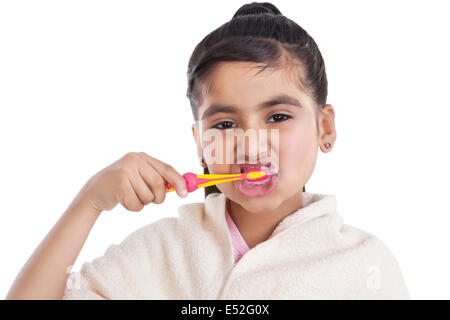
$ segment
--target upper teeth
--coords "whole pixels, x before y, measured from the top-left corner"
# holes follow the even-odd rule
[[[271,169],[267,166],[250,166],[248,167],[241,167],[241,173],[245,172],[252,169],[260,169],[262,168],[270,170],[268,169]]]

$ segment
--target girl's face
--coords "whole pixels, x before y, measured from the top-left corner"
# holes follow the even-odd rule
[[[256,75],[260,68],[255,68],[259,64],[248,62],[223,62],[216,65],[208,77],[208,89],[204,91],[202,103],[197,110],[199,119],[193,129],[199,152],[201,158],[207,143],[200,140],[208,129],[214,128],[224,136],[222,154],[234,154],[234,161],[218,161],[218,163],[206,163],[211,174],[239,173],[244,164],[236,159],[244,159],[247,164],[262,163],[271,162],[271,168],[277,170],[278,174],[273,176],[267,186],[252,187],[236,181],[215,185],[229,199],[251,212],[274,210],[287,200],[301,198],[302,189],[311,176],[315,165],[319,146],[325,142],[333,143],[335,139],[334,122],[334,113],[330,104],[319,113],[313,100],[301,89],[295,77],[297,73],[285,69],[277,70],[265,70]],[[225,143],[226,129],[233,131],[237,129],[255,131],[259,137],[258,130],[267,129],[267,158],[261,158],[261,151],[256,144],[251,145],[249,137],[245,139],[245,148],[238,148],[238,139],[232,140],[230,145]],[[275,142],[276,135],[271,137],[271,129],[278,129],[278,140]],[[216,112],[211,112],[218,106],[227,106]]]

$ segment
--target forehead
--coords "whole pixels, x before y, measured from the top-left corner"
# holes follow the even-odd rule
[[[301,66],[285,67],[275,69],[271,68],[267,68],[263,70],[264,65],[259,63],[238,61],[240,62],[222,62],[216,65],[207,78],[204,83],[202,104],[199,108],[200,115],[212,104],[217,103],[233,105],[240,107],[251,108],[261,103],[268,97],[280,94],[286,94],[297,98],[307,104],[308,97],[305,91],[301,87],[299,78],[301,75],[302,70]]]

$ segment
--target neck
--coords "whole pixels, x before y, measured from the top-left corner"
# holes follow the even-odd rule
[[[249,212],[237,203],[227,199],[226,205],[229,213],[246,243],[251,248],[268,239],[272,234],[276,227],[283,219],[302,207],[302,190],[300,193],[296,193],[291,197],[282,202],[280,206],[271,211],[257,212]]]

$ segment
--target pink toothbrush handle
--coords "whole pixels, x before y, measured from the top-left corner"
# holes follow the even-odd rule
[[[186,172],[188,173],[183,174],[183,176],[186,182],[187,190],[188,192],[192,192],[198,189],[197,175],[196,174],[191,172]],[[166,191],[174,191],[174,189],[172,185],[168,182],[165,183],[166,189]]]
[[[244,180],[251,181],[258,181],[263,180],[268,178],[266,177],[271,175],[268,169],[250,169],[240,175],[239,177]],[[183,178],[185,179],[188,192],[192,192],[198,189],[198,185],[201,185],[211,180],[203,178],[198,178],[197,174],[190,172],[186,172],[188,173],[183,174]],[[253,178],[249,178],[248,175],[253,172],[264,172],[265,175],[259,177]],[[168,192],[175,190],[169,182],[165,182],[166,190]],[[228,180],[229,177],[223,177],[221,178],[217,178],[212,180]],[[225,176],[229,176],[227,173]],[[221,182],[216,182],[219,183]]]

